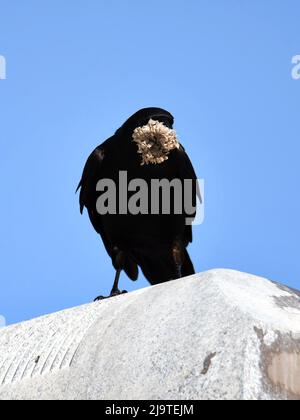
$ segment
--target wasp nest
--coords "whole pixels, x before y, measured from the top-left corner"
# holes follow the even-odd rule
[[[150,164],[160,164],[167,160],[170,152],[175,149],[179,149],[180,145],[175,130],[170,129],[160,122],[151,119],[146,126],[136,128],[133,134],[133,140],[138,146],[138,152],[142,157],[142,161],[141,165]]]

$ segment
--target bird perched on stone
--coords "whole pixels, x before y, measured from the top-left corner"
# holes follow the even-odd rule
[[[199,193],[196,175],[190,160],[173,129],[174,119],[169,112],[160,108],[145,108],[134,114],[118,129],[114,135],[94,150],[87,160],[77,191],[80,190],[80,211],[87,209],[91,223],[96,231],[102,238],[106,250],[116,271],[116,275],[110,297],[121,294],[118,285],[121,272],[125,272],[132,281],[138,280],[138,266],[152,285],[194,274],[194,268],[186,247],[192,242],[192,222],[196,214],[196,200]]]

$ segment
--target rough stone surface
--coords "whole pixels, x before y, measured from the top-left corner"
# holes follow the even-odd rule
[[[300,399],[300,293],[286,287],[255,276],[228,270],[215,270],[209,272],[145,289],[109,300],[64,311],[0,330],[0,399],[194,399],[232,399],[237,400],[268,399]]]

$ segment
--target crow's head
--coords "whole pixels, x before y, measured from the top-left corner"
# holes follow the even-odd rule
[[[169,112],[165,110],[160,108],[156,108],[152,107],[153,108],[145,108],[140,110],[131,116],[121,127],[116,134],[122,133],[123,134],[132,134],[135,129],[143,126],[147,124],[150,119],[162,122],[167,127],[171,129],[173,128],[174,121],[174,117]]]
[[[138,152],[141,156],[141,165],[148,164],[160,164],[168,160],[168,156],[171,151],[180,147],[176,133],[173,129],[174,119],[172,115],[167,111],[160,108],[146,108],[139,111],[127,120],[123,126],[118,130],[116,134],[128,138],[136,144],[138,149]]]

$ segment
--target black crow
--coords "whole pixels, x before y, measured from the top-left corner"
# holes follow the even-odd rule
[[[80,211],[87,209],[91,223],[100,236],[116,270],[116,275],[110,297],[123,293],[118,288],[120,275],[123,269],[133,282],[138,279],[138,267],[140,267],[148,281],[153,285],[196,273],[186,248],[192,241],[192,228],[191,223],[196,214],[196,201],[199,194],[197,178],[190,160],[183,147],[179,142],[173,129],[174,119],[170,113],[160,108],[145,108],[136,113],[126,121],[116,133],[93,151],[87,161],[77,191],[80,189]],[[183,188],[172,186],[168,191],[163,189],[162,184],[156,191],[159,195],[153,196],[153,181],[171,183],[175,180],[181,182]],[[138,187],[126,189],[133,180],[139,180],[138,185],[142,182],[143,192]],[[109,180],[117,188],[104,188],[99,184],[104,180]],[[135,207],[140,206],[140,211],[130,212],[128,204],[132,198]],[[107,204],[107,211],[99,210],[99,197]],[[190,194],[186,193],[185,180],[189,180]],[[175,192],[176,188],[182,193],[179,197]],[[167,208],[162,204],[165,198]],[[139,191],[139,198],[135,197]],[[115,193],[114,197],[108,195]],[[112,206],[108,206],[109,200]]]

